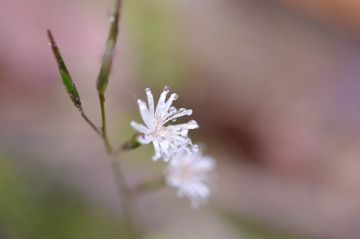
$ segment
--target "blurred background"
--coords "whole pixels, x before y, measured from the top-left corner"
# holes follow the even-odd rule
[[[204,142],[207,146],[205,153],[217,159],[217,186],[208,207],[193,211],[188,200],[176,198],[176,190],[169,188],[142,195],[137,199],[136,216],[146,238],[153,239],[272,239],[298,238],[353,239],[360,236],[360,159],[360,2],[353,0],[334,1],[328,0],[296,1],[276,0],[125,0],[119,40],[106,99],[109,135],[115,146],[135,134],[129,124],[131,120],[140,121],[136,99],[145,99],[145,88],[150,86],[156,98],[166,84],[180,96],[174,106],[194,109],[193,118],[199,123],[200,129],[190,133],[195,142]],[[95,86],[109,25],[107,12],[112,0],[15,0],[1,0],[0,5],[0,239],[125,238],[116,190],[103,142],[84,121],[66,94],[50,49],[47,43],[46,28],[51,29],[79,91],[85,111],[94,122],[100,125],[100,110]],[[163,164],[151,162],[153,147],[148,145],[122,155],[129,184],[134,185],[161,173]]]

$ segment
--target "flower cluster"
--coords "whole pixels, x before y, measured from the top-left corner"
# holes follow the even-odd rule
[[[169,162],[166,172],[166,181],[168,185],[174,187],[178,188],[178,196],[181,197],[186,196],[190,199],[193,208],[197,208],[202,205],[206,205],[207,199],[210,195],[211,191],[207,184],[211,181],[209,175],[214,169],[216,165],[215,160],[212,158],[207,156],[203,156],[201,152],[200,151],[189,154],[178,155]]]
[[[140,99],[137,101],[141,117],[145,125],[132,121],[131,126],[142,134],[138,137],[139,144],[147,144],[152,143],[156,154],[151,158],[155,161],[161,158],[168,163],[165,175],[167,184],[178,189],[178,196],[187,196],[191,201],[193,207],[195,208],[206,203],[211,191],[207,184],[209,180],[208,174],[215,168],[215,160],[209,157],[203,156],[199,150],[197,145],[192,143],[188,135],[189,129],[196,129],[199,127],[196,121],[192,120],[182,124],[167,124],[170,122],[174,122],[179,118],[183,116],[190,116],[193,110],[184,108],[176,109],[172,104],[178,97],[176,93],[171,94],[166,102],[166,97],[169,92],[169,87],[164,87],[157,104],[156,109],[153,96],[149,88],[145,90],[147,95],[148,105]]]

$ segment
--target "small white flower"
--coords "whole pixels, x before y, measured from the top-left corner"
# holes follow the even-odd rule
[[[216,165],[216,161],[212,158],[207,156],[203,156],[201,152],[199,151],[193,153],[189,155],[188,154],[178,155],[171,160],[167,166],[166,175],[166,181],[167,185],[174,187],[178,189],[178,196],[182,197],[185,196],[189,198],[191,202],[192,207],[195,209],[202,205],[206,205],[208,197],[211,195],[211,191],[208,185],[210,182],[210,174],[214,169]]]
[[[172,105],[173,101],[177,99],[179,95],[173,93],[166,102],[166,96],[169,91],[169,87],[165,87],[160,97],[155,111],[153,95],[148,87],[146,91],[148,102],[148,108],[145,102],[139,99],[138,102],[140,114],[145,124],[145,125],[137,123],[133,121],[131,122],[131,126],[142,134],[138,139],[139,143],[146,144],[153,143],[155,151],[155,155],[153,156],[153,160],[157,160],[162,157],[165,161],[169,161],[170,158],[178,153],[178,152],[185,151],[190,154],[192,151],[197,151],[197,146],[192,144],[191,140],[188,137],[188,129],[195,129],[199,127],[196,121],[192,120],[187,123],[174,125],[170,125],[164,126],[167,122],[171,121],[175,122],[177,118],[187,115],[191,115],[193,110],[181,108],[178,110]]]

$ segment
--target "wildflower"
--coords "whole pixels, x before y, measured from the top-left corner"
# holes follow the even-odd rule
[[[211,191],[208,185],[210,182],[210,174],[214,169],[216,165],[215,159],[207,156],[203,156],[201,151],[193,153],[189,155],[185,154],[182,155],[180,154],[175,157],[171,160],[167,166],[166,174],[165,176],[167,185],[179,189],[177,194],[180,198],[185,196],[190,199],[192,207],[195,209],[202,205],[206,205],[208,197],[211,195]]]
[[[173,156],[177,154],[181,151],[185,151],[189,154],[193,151],[197,151],[197,145],[193,145],[188,136],[188,131],[191,129],[195,129],[199,127],[195,120],[191,120],[187,123],[174,125],[170,125],[164,126],[170,121],[175,122],[177,118],[187,115],[190,116],[194,112],[190,109],[181,108],[177,110],[174,106],[171,106],[174,100],[178,99],[178,94],[173,93],[166,102],[166,96],[169,91],[169,87],[165,87],[159,99],[155,110],[153,96],[149,88],[145,90],[148,101],[148,108],[145,102],[139,99],[138,102],[140,114],[145,124],[145,125],[137,123],[133,121],[131,122],[131,126],[142,134],[138,139],[139,143],[144,144],[148,144],[152,142],[154,147],[155,153],[153,157],[154,161],[162,157],[166,163]]]

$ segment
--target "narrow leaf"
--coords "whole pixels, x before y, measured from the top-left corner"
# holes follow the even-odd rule
[[[106,42],[106,46],[103,58],[102,63],[101,69],[97,80],[97,87],[98,93],[103,96],[105,92],[108,84],[108,80],[112,64],[113,59],[113,55],[117,39],[118,32],[119,26],[120,11],[122,3],[122,0],[115,0],[113,6],[110,10],[110,14],[109,21],[111,22],[110,29],[108,35],[107,41]]]
[[[64,61],[61,56],[60,52],[50,31],[50,30],[47,31],[49,42],[49,44],[52,49],[53,53],[58,65],[59,72],[61,76],[64,85],[67,92],[75,106],[82,112],[82,108],[79,94],[74,83],[66,66]]]

